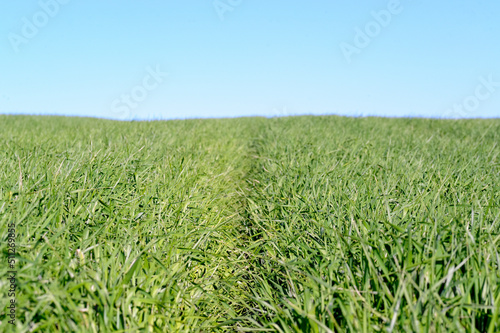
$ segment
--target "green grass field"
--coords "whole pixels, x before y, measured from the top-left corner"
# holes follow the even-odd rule
[[[443,120],[322,117],[254,118],[125,123],[103,120],[48,117],[0,116],[0,231],[1,237],[0,332],[216,332],[220,331],[335,332],[500,332],[500,120]],[[16,325],[9,324],[8,246],[9,227],[15,223]]]

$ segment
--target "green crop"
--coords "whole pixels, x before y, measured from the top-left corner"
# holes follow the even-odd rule
[[[444,120],[323,117],[253,118],[141,122],[116,122],[107,120],[49,117],[0,116],[0,309],[0,331],[39,332],[204,332],[231,331],[324,332],[500,332],[500,120]],[[15,223],[16,318],[14,326],[5,315],[9,300],[8,235],[11,223]]]

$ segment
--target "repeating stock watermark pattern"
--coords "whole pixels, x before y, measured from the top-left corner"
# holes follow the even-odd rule
[[[359,55],[363,49],[367,48],[375,38],[379,36],[383,29],[388,27],[392,22],[394,17],[402,13],[403,11],[403,7],[400,0],[390,0],[387,4],[386,9],[375,11],[371,11],[370,15],[373,19],[369,21],[361,28],[357,26],[354,30],[355,34],[353,41],[351,43],[345,42],[341,42],[339,46],[345,59],[350,64],[354,55]]]
[[[131,110],[138,108],[140,104],[146,100],[149,95],[149,93],[157,89],[165,80],[167,73],[162,71],[158,65],[153,69],[150,65],[145,68],[147,74],[143,77],[142,82],[132,87],[128,93],[124,93],[118,98],[112,101],[111,106],[112,112],[120,119],[126,119],[131,117]]]
[[[8,38],[12,48],[16,53],[20,52],[21,46],[29,43],[29,41],[36,37],[43,28],[47,26],[51,19],[52,19],[58,15],[62,6],[67,4],[72,0],[40,0],[37,5],[41,8],[29,17],[21,17],[22,26],[21,29],[18,33],[14,32],[9,32]]]
[[[242,4],[243,0],[214,0],[212,4],[214,9],[216,12],[218,16],[221,21],[224,21],[226,13],[234,11],[235,8]]]
[[[486,77],[482,76],[478,78],[479,83],[476,87],[473,94],[466,97],[460,102],[456,103],[450,108],[445,112],[445,118],[457,118],[468,117],[473,116],[475,111],[481,106],[481,103],[491,98],[494,93],[500,88],[500,83],[493,78],[493,74],[491,74]]]

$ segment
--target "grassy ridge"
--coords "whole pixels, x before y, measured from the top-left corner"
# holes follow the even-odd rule
[[[18,330],[39,332],[166,331],[230,331],[250,329],[287,332],[370,331],[500,331],[500,228],[499,161],[500,121],[450,121],[328,117],[260,118],[131,123],[86,119],[0,116],[0,237],[7,239],[7,223],[16,221],[18,260]],[[0,281],[0,308],[6,308],[8,284],[5,278]],[[0,243],[3,264],[7,262],[7,243]],[[0,331],[11,327],[2,316]],[[0,273],[5,277],[7,265],[1,264]]]

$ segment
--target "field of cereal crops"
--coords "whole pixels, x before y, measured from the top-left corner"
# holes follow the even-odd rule
[[[12,329],[7,314],[10,298],[9,271],[16,271],[16,331],[47,332],[205,332],[230,331],[312,332],[500,332],[500,120],[450,120],[314,117],[210,119],[145,122],[118,122],[106,120],[50,117],[0,116],[0,220],[1,248],[0,283],[1,331]],[[15,224],[15,268],[9,267],[9,234]]]

